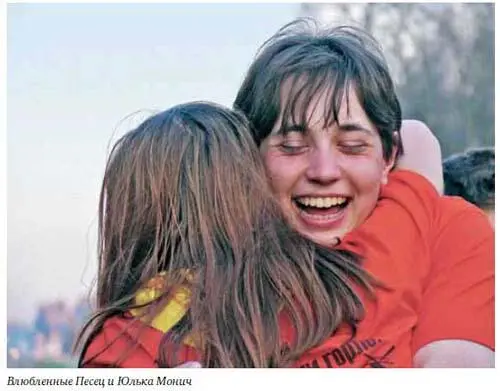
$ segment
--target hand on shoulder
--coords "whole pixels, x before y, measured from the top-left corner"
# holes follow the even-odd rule
[[[443,192],[443,186],[442,156],[439,141],[426,124],[417,120],[403,120],[401,128],[401,135],[404,153],[399,159],[396,167],[399,168],[414,171],[428,179],[434,186],[441,195]]]

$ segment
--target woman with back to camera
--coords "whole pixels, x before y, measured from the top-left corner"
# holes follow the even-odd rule
[[[105,171],[99,206],[99,265],[97,287],[97,311],[79,338],[83,346],[79,367],[170,367],[195,358],[210,367],[289,367],[300,355],[326,338],[341,324],[348,324],[352,329],[362,314],[362,305],[349,280],[369,291],[370,278],[361,269],[355,256],[346,250],[330,251],[318,247],[289,228],[267,184],[264,169],[245,117],[228,109],[210,103],[191,103],[174,107],[150,118],[121,138],[112,149]],[[293,335],[284,335],[280,330],[283,321],[294,325]]]

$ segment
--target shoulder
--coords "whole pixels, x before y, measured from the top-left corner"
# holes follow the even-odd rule
[[[405,264],[409,267],[418,264],[419,270],[425,268],[428,263],[428,259],[435,205],[439,195],[432,184],[424,177],[416,173],[406,170],[395,170],[389,177],[388,183],[383,187],[378,201],[371,215],[358,227],[343,238],[342,247],[354,252],[367,259],[366,266],[371,265],[378,270],[390,260],[399,265]],[[389,273],[389,270],[383,270],[383,274]],[[409,258],[416,260],[410,262]]]
[[[423,242],[428,243],[428,237],[434,218],[434,211],[436,203],[440,196],[431,183],[424,177],[414,172],[406,170],[396,170],[389,175],[388,183],[382,189],[379,200],[372,214],[368,219],[365,225],[371,225],[377,230],[385,230],[391,235],[396,235],[412,241],[418,239]]]
[[[383,187],[381,195],[383,197],[392,197],[399,192],[404,191],[409,191],[430,197],[431,198],[435,199],[439,197],[439,193],[431,182],[425,177],[414,171],[403,169],[396,169],[390,173],[388,183]]]
[[[479,208],[458,197],[442,196],[436,204],[435,215],[432,230],[430,247],[432,263],[429,272],[429,279],[445,278],[453,276],[457,285],[457,279],[470,280],[475,276],[476,279],[492,280],[494,275],[494,231],[486,214]]]
[[[83,364],[84,367],[116,367],[147,368],[156,367],[155,359],[157,355],[157,350],[162,337],[162,333],[129,316],[113,316],[105,321],[102,327],[91,340],[87,346],[84,357]]]
[[[459,197],[449,196],[441,196],[437,201],[435,210],[436,212],[433,226],[434,236],[434,245],[445,245],[450,246],[450,250],[457,248],[455,244],[465,245],[468,243],[480,243],[487,241],[493,244],[494,238],[494,232],[487,215],[481,209]],[[457,238],[460,243],[452,244]]]
[[[486,216],[484,212],[481,209],[465,200],[461,197],[455,196],[440,196],[438,202],[438,206],[441,212],[440,214],[443,218],[447,219],[454,218],[463,214],[466,218],[469,216],[476,216],[473,218],[482,218]]]
[[[416,350],[432,342],[453,339],[467,341],[494,349],[494,274],[495,269],[494,250],[494,232],[486,215],[477,207],[457,197],[443,197],[438,200],[430,250],[431,262],[430,267],[427,271],[423,287],[423,296],[418,325],[414,334],[414,345]],[[457,344],[449,345],[439,344],[447,349],[455,348]],[[468,344],[463,346],[473,346]]]

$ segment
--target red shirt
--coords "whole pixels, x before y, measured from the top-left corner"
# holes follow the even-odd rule
[[[391,173],[388,185],[383,188],[379,202],[369,218],[359,227],[344,237],[339,247],[356,252],[364,258],[364,267],[390,290],[376,289],[376,300],[370,300],[364,292],[358,290],[365,307],[365,317],[359,324],[355,338],[343,327],[319,346],[305,353],[295,364],[300,367],[411,367],[413,356],[419,348],[430,342],[443,339],[461,339],[477,342],[494,350],[494,234],[486,216],[477,208],[458,198],[440,197],[429,182],[417,174],[402,170]],[[164,332],[150,326],[138,327],[140,321],[133,318],[115,317],[108,320],[102,330],[90,344],[86,353],[86,359],[93,358],[87,366],[114,366],[119,358],[124,358],[118,365],[122,367],[155,367],[159,342]],[[282,316],[281,330],[285,341],[293,337],[293,326]],[[196,359],[197,355],[192,347],[187,346],[182,353],[186,361]]]

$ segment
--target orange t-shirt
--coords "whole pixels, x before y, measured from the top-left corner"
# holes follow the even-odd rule
[[[376,289],[376,300],[368,299],[365,293],[358,290],[365,307],[365,318],[359,323],[356,336],[352,339],[349,330],[341,328],[319,346],[305,353],[295,365],[300,367],[411,367],[414,354],[419,348],[432,341],[444,339],[460,339],[473,341],[494,349],[494,234],[486,216],[477,208],[458,198],[440,197],[426,179],[412,172],[400,170],[390,174],[389,183],[383,188],[379,202],[369,218],[358,228],[344,237],[339,247],[358,253],[363,257],[365,269],[371,273],[390,290]],[[91,342],[86,352],[85,359],[94,358],[86,366],[114,366],[119,358],[123,359],[118,365],[122,367],[155,367],[160,339],[166,330],[158,320],[153,326],[141,327],[141,320],[128,316],[110,318],[101,331]],[[281,329],[284,341],[293,339],[293,326],[282,316]],[[197,359],[196,350],[186,345],[181,357],[186,360]]]
[[[359,324],[356,336],[352,340],[347,330],[341,330],[322,344],[303,355],[297,364],[302,367],[411,367],[414,354],[423,346],[434,341],[446,339],[461,339],[477,342],[494,350],[494,235],[486,217],[479,209],[457,197],[439,197],[428,181],[417,174],[407,171],[392,172],[388,185],[383,189],[380,201],[371,216],[357,229],[345,236],[340,246],[358,253],[364,257],[364,267],[388,287],[389,291],[376,289],[376,301],[370,300],[361,291],[366,313],[365,317]]]

